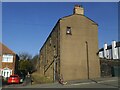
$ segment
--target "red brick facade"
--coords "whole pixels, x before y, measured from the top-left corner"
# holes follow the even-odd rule
[[[0,62],[1,62],[1,66],[0,66],[0,75],[5,76],[5,73],[4,70],[7,70],[8,69],[8,72],[7,71],[6,77],[9,76],[9,75],[7,75],[9,73],[10,75],[15,73],[15,71],[17,68],[16,68],[16,64],[18,59],[18,56],[11,50],[8,47],[1,43],[0,43],[0,46],[1,48],[0,48]],[[3,55],[11,55],[13,57],[13,62],[7,62],[7,61],[5,61],[3,62]],[[10,72],[9,71],[10,71]]]

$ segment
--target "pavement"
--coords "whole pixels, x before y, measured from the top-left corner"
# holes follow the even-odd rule
[[[106,77],[104,78],[91,79],[85,80],[76,80],[68,81],[67,84],[63,85],[59,84],[58,82],[45,84],[37,84],[31,85],[30,83],[22,87],[19,88],[91,88],[89,87],[94,88],[118,88],[119,84],[118,86],[118,77]]]
[[[2,77],[0,75],[0,90],[2,89]]]
[[[79,80],[73,80],[68,82],[68,84],[81,83],[92,83],[90,82],[94,83],[97,83],[107,81],[112,81],[113,79],[113,81],[118,79],[118,77],[105,77],[101,78],[97,78],[93,79]]]

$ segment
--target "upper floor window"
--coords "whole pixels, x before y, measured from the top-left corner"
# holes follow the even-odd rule
[[[2,61],[3,62],[8,62],[12,63],[13,61],[13,55],[9,54],[5,54],[4,56],[3,54]]]
[[[66,32],[66,34],[71,34],[69,35],[73,34],[71,32],[71,27],[67,27]]]
[[[50,45],[51,47],[51,36],[49,41]]]

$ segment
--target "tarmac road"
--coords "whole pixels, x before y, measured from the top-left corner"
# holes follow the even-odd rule
[[[8,84],[6,83],[2,85],[2,88],[15,88],[27,86],[31,85],[31,81],[30,83],[31,79],[27,77],[26,77],[23,83],[17,84]]]
[[[0,90],[2,89],[2,77],[0,77]]]
[[[67,85],[62,85],[57,82],[49,84],[41,84],[31,85],[29,81],[31,79],[27,78],[26,81],[27,79],[27,84],[26,85],[22,84],[19,84],[15,85],[17,84],[8,85],[5,87],[3,88],[118,88],[119,84],[118,86],[118,78],[116,77],[112,77],[110,78],[103,78],[92,80],[85,80],[71,81],[66,84]]]

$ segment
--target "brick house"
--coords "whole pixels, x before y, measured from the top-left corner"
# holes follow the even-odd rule
[[[59,19],[58,21],[52,30],[52,31],[48,37],[44,44],[40,50],[39,61],[39,66],[38,71],[39,69],[40,74],[44,75],[50,78],[54,81],[58,80],[61,76],[64,80],[68,81],[69,80],[88,79],[96,78],[100,77],[100,65],[99,58],[96,53],[97,53],[98,49],[98,24],[89,18],[84,15],[84,9],[82,6],[76,5],[75,6],[73,10],[73,14]]]
[[[19,59],[17,54],[16,54],[6,46],[4,44],[0,43],[0,64],[1,62],[0,67],[0,76],[6,77],[5,78],[10,76],[10,75],[14,74],[17,69],[17,65],[18,61],[17,63],[18,59]]]

